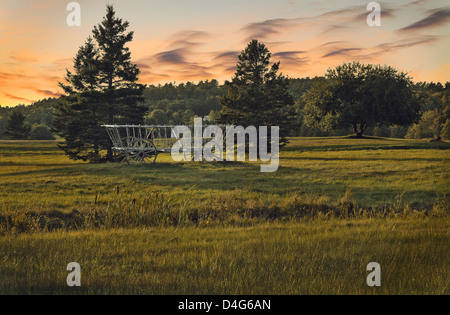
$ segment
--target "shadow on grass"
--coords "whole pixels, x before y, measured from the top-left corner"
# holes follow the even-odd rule
[[[281,156],[279,160],[299,160],[306,161],[310,160],[315,161],[337,161],[354,162],[358,161],[362,162],[367,161],[401,161],[405,162],[412,161],[418,162],[422,161],[431,162],[440,162],[449,158],[405,158],[401,157],[397,158],[394,157],[390,158],[375,157],[359,158],[349,158],[327,157],[322,158],[318,157],[295,157]]]
[[[450,150],[450,143],[418,143],[398,145],[375,144],[370,144],[330,144],[326,145],[306,146],[288,146],[282,150],[288,152],[329,151],[365,151],[388,150]]]

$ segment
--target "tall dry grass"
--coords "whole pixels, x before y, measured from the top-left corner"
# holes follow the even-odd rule
[[[414,209],[412,205],[404,201],[401,194],[396,199],[394,203],[385,202],[371,207],[361,207],[353,197],[351,191],[347,190],[344,195],[335,202],[330,201],[328,197],[314,194],[291,194],[283,195],[260,193],[244,189],[238,189],[210,195],[201,200],[190,198],[191,192],[187,190],[184,194],[174,193],[135,191],[131,188],[117,186],[112,196],[103,197],[98,193],[93,197],[94,203],[82,205],[67,212],[58,211],[15,213],[8,215],[0,215],[0,233],[26,233],[61,230],[82,230],[151,227],[222,226],[248,226],[259,223],[268,222],[283,222],[309,220],[320,217],[331,218],[354,219],[419,216],[424,217],[448,216],[450,207],[448,200],[444,197],[437,198],[433,206],[426,209]]]

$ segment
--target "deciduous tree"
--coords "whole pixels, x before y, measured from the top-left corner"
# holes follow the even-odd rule
[[[408,75],[389,66],[373,65],[367,65],[357,62],[340,65],[333,69],[329,69],[324,79],[316,81],[313,87],[303,96],[305,104],[304,113],[305,123],[310,126],[319,126],[326,130],[341,127],[352,126],[356,137],[362,137],[365,131],[369,125],[382,124],[410,125],[416,119],[419,108],[417,100],[412,89],[412,81]]]

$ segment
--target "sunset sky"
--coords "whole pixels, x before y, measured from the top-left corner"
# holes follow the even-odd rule
[[[448,0],[407,0],[380,2],[382,12],[381,27],[368,27],[366,20],[368,13],[367,6],[370,1],[324,0],[317,1],[283,0],[126,0],[81,0],[77,1],[81,6],[81,27],[69,27],[66,22],[68,1],[58,0],[0,0],[0,105],[5,106],[28,104],[40,99],[56,96],[60,93],[57,82],[63,80],[67,68],[72,69],[72,59],[91,33],[94,26],[100,23],[106,11],[106,4],[114,4],[117,16],[130,22],[130,29],[136,33],[130,46],[133,61],[141,69],[140,82],[146,84],[193,82],[215,78],[221,83],[233,76],[237,57],[251,39],[257,39],[265,43],[271,52],[273,62],[281,61],[281,71],[292,78],[323,75],[328,68],[350,61],[359,60],[366,63],[387,64],[409,73],[415,81],[431,81],[444,83],[450,80],[450,8]]]

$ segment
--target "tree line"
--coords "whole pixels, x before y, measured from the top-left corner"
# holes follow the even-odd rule
[[[249,126],[279,126],[281,130],[281,143],[285,144],[288,136],[317,136],[346,135],[353,133],[356,138],[371,135],[384,137],[449,139],[450,112],[449,97],[450,83],[414,83],[408,75],[390,66],[365,64],[358,62],[346,63],[328,70],[323,77],[291,79],[280,73],[280,62],[271,63],[271,53],[264,44],[253,39],[239,55],[235,75],[221,86],[217,80],[146,86],[138,83],[140,69],[131,62],[131,53],[126,45],[133,39],[133,32],[128,32],[129,23],[117,17],[113,7],[108,4],[106,15],[101,23],[93,28],[92,34],[80,48],[74,59],[73,71],[67,71],[64,82],[58,83],[65,93],[61,97],[42,100],[31,105],[11,108],[0,107],[0,134],[3,138],[18,139],[52,139],[56,136],[64,140],[59,145],[70,158],[88,161],[111,161],[113,157],[110,140],[101,124],[146,124],[187,125],[193,122],[194,117],[205,117],[207,123]]]
[[[216,80],[196,82],[190,82],[178,84],[172,83],[161,85],[152,85],[144,89],[144,101],[143,106],[148,109],[143,119],[145,124],[187,125],[192,123],[194,117],[208,117],[211,123],[215,123],[218,115],[222,108],[220,101],[225,94],[227,88],[224,84],[220,85]],[[407,126],[401,126],[393,124],[382,124],[378,123],[367,127],[365,134],[369,136],[400,138],[436,138],[440,136],[444,139],[449,140],[449,125],[446,121],[450,119],[449,94],[450,86],[448,82],[444,87],[441,83],[418,82],[413,84],[412,88],[419,99],[418,117],[414,123]],[[0,139],[8,139],[7,135],[4,134],[7,122],[14,112],[22,113],[24,117],[23,123],[30,131],[38,127],[45,127],[48,131],[37,133],[26,134],[25,139],[40,140],[47,140],[54,139],[56,135],[49,131],[52,125],[55,104],[59,101],[59,98],[47,98],[28,106],[19,105],[15,107],[0,107]],[[328,130],[324,129],[317,125],[306,124],[304,114],[306,103],[302,96],[318,81],[325,77],[318,77],[314,78],[289,79],[288,90],[294,101],[295,123],[288,129],[291,136],[315,137],[347,135],[353,132],[350,126]],[[11,135],[11,139],[18,139],[15,135]]]

